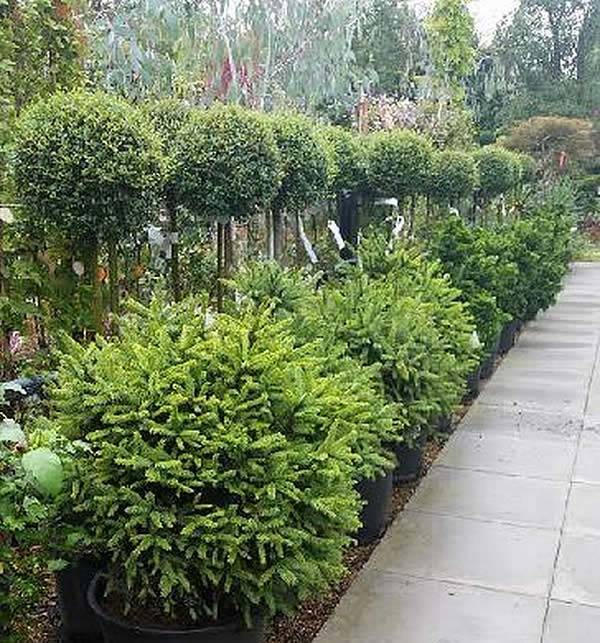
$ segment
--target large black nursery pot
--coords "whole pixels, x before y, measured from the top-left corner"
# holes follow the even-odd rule
[[[480,379],[488,379],[493,374],[495,363],[495,361],[499,351],[500,337],[498,337],[495,343],[492,347],[489,353],[482,363],[480,373]]]
[[[500,336],[498,351],[500,355],[505,355],[514,346],[520,326],[520,322],[517,320],[512,320],[505,325]]]
[[[470,400],[478,396],[480,389],[481,371],[481,367],[477,366],[467,377],[467,386],[466,399]]]
[[[423,460],[423,453],[426,442],[426,436],[423,432],[411,447],[405,442],[396,443],[394,449],[397,460],[397,465],[394,471],[393,478],[394,484],[399,484],[413,481],[417,479],[421,471]]]
[[[367,544],[374,541],[382,535],[390,512],[393,490],[393,472],[390,471],[371,480],[363,479],[356,484],[356,489],[364,503],[360,516],[362,526],[355,536],[360,544]]]
[[[441,433],[448,434],[452,433],[453,429],[452,418],[447,415],[443,415],[438,418],[436,423],[436,427],[437,431]]]
[[[93,579],[103,566],[95,559],[82,559],[55,574],[61,623],[61,643],[103,643],[102,633],[94,612],[89,605],[87,597],[87,590]]]
[[[124,617],[116,617],[108,613],[104,608],[101,602],[101,597],[104,591],[106,583],[106,574],[98,573],[91,582],[87,593],[89,603],[95,613],[103,633],[105,643],[261,643],[264,638],[264,624],[261,620],[256,622],[255,627],[249,630],[243,624],[241,619],[228,623],[206,627],[173,629],[157,626],[142,626],[129,623]]]

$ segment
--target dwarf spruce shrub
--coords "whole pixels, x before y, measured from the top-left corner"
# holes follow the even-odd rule
[[[117,592],[127,605],[159,607],[168,615],[187,611],[192,617],[215,616],[233,609],[249,619],[254,612],[274,613],[293,609],[299,601],[323,589],[342,572],[342,550],[357,527],[358,500],[353,490],[356,459],[354,442],[373,414],[347,373],[328,375],[320,367],[321,358],[309,345],[298,349],[286,321],[275,321],[269,311],[249,310],[236,317],[222,315],[205,327],[204,314],[193,301],[172,308],[157,302],[126,324],[120,340],[75,348],[62,360],[51,419],[57,429],[83,441],[90,453],[76,461],[72,480],[75,514],[91,533],[91,541],[104,543],[109,559],[110,591]]]

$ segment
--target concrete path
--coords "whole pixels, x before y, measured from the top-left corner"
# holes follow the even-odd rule
[[[556,305],[529,325],[516,346],[499,367],[407,507],[394,524],[315,641],[319,643],[595,643],[600,641],[600,365],[598,355],[600,336],[600,264],[575,264]]]

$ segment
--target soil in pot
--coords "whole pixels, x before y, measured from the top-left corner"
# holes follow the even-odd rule
[[[258,618],[253,629],[247,629],[240,618],[225,619],[218,623],[177,626],[164,624],[144,623],[144,618],[139,614],[125,616],[121,615],[114,599],[103,597],[106,580],[105,574],[97,573],[88,589],[88,601],[96,616],[103,633],[105,643],[261,643],[264,639],[264,623]]]
[[[393,475],[391,471],[372,480],[364,479],[357,483],[356,488],[364,503],[360,516],[362,526],[355,536],[361,546],[370,543],[382,536],[390,512],[393,492]]]
[[[102,633],[94,612],[89,605],[87,598],[87,590],[94,577],[101,569],[101,565],[96,559],[82,559],[55,574],[61,623],[61,638],[64,643],[103,643]]]
[[[394,471],[393,476],[394,484],[399,484],[415,480],[419,475],[422,466],[423,458],[423,449],[427,439],[423,432],[411,447],[405,442],[398,443],[394,448],[395,453],[397,460],[397,465]]]

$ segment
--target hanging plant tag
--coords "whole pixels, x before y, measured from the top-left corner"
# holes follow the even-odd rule
[[[328,229],[330,230],[333,236],[337,246],[339,250],[344,249],[346,245],[344,240],[341,235],[338,225],[335,221],[329,220],[327,224]]]
[[[73,272],[79,277],[83,276],[85,272],[85,267],[82,261],[73,261],[72,266]]]
[[[318,258],[310,241],[306,235],[304,227],[303,220],[300,215],[298,218],[299,233],[306,252],[310,260],[313,265],[318,263]]]
[[[0,209],[0,221],[5,223],[10,224],[14,222],[14,216],[12,211],[9,207],[1,206]]]

